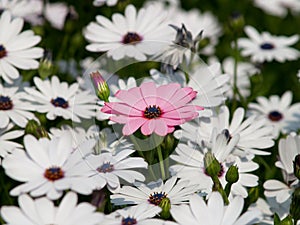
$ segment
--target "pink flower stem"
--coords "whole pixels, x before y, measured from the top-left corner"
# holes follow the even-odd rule
[[[166,176],[165,175],[164,160],[163,157],[161,147],[162,146],[158,145],[157,148],[158,157],[161,171],[162,179],[163,180],[165,180]]]

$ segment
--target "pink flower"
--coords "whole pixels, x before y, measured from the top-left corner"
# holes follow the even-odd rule
[[[125,124],[122,131],[124,136],[132,134],[141,127],[141,132],[145,135],[149,135],[154,132],[158,135],[163,136],[174,131],[174,126],[182,124],[199,116],[197,110],[203,110],[203,107],[191,105],[187,105],[198,95],[196,91],[189,87],[181,88],[179,84],[173,83],[157,87],[153,82],[142,83],[141,87],[135,87],[128,90],[119,90],[114,96],[120,100],[120,102],[110,102],[105,104],[101,111],[107,113],[116,115],[110,117],[110,120],[118,123]]]

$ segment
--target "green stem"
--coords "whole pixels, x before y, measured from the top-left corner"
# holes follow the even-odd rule
[[[229,203],[229,201],[225,191],[224,190],[221,183],[220,182],[217,176],[212,176],[214,177],[211,177],[213,181],[214,184],[213,189],[214,191],[218,191],[221,195],[224,201],[225,205],[228,205]]]
[[[164,161],[161,148],[159,144],[157,147],[157,149],[158,157],[161,171],[162,179],[163,180],[165,180],[166,177],[165,174]]]
[[[234,69],[233,73],[234,71],[233,78],[233,112],[237,107],[237,94],[238,90],[237,83],[237,74],[238,58],[238,52],[237,37],[238,36],[234,35]]]

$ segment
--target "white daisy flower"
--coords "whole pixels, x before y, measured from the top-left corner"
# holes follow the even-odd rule
[[[247,159],[245,158],[241,159],[238,157],[231,154],[239,139],[239,135],[236,135],[229,139],[225,133],[217,135],[213,133],[211,151],[219,162],[221,166],[221,170],[218,176],[224,188],[226,184],[225,174],[231,165],[236,165],[238,168],[239,176],[239,180],[232,185],[231,193],[234,195],[239,195],[245,198],[249,195],[245,187],[253,187],[258,185],[258,176],[248,173],[257,169],[260,166],[252,161],[253,157]],[[197,145],[192,147],[185,144],[179,143],[175,150],[177,154],[173,154],[169,157],[178,163],[170,167],[171,174],[173,174],[184,180],[190,181],[190,183],[199,185],[200,189],[208,193],[212,191],[213,183],[211,177],[207,175],[204,163],[204,155],[208,150],[206,147],[197,149]]]
[[[12,83],[12,80],[18,78],[20,74],[16,68],[26,70],[33,69],[37,69],[40,63],[35,59],[37,59],[43,56],[43,49],[38,47],[33,47],[41,41],[41,37],[36,35],[30,30],[25,31],[21,32],[24,23],[23,19],[19,18],[12,18],[10,11],[6,11],[1,14],[0,20],[1,27],[0,44],[0,76],[8,83]]]
[[[132,183],[136,181],[144,181],[145,179],[144,175],[138,171],[132,170],[139,168],[147,168],[148,165],[143,158],[137,157],[130,157],[129,155],[136,151],[134,150],[122,150],[122,151],[114,155],[110,152],[102,153],[98,155],[91,154],[85,158],[84,163],[80,166],[88,168],[82,170],[89,170],[89,181],[90,185],[94,187],[94,189],[102,189],[106,184],[110,191],[111,190],[114,191],[120,187],[120,178],[124,180],[129,183]]]
[[[93,94],[92,96],[89,91],[80,91],[78,83],[74,83],[70,86],[65,82],[60,82],[57,76],[52,76],[51,80],[42,80],[38,77],[34,77],[34,81],[35,85],[38,90],[34,88],[25,88],[25,91],[31,96],[28,99],[35,103],[35,108],[38,112],[43,113],[47,113],[46,115],[47,119],[52,120],[56,119],[56,117],[62,117],[65,119],[70,119],[75,122],[81,122],[81,118],[88,119],[94,116],[95,112],[94,111],[96,102],[96,98]]]
[[[286,139],[282,138],[283,139],[280,139],[278,147],[279,159],[275,164],[278,168],[280,168],[283,174],[283,177],[286,183],[292,182],[298,179],[294,176],[293,160],[294,161],[296,156],[300,153],[300,137],[298,136],[294,133],[293,133],[289,135],[288,135]]]
[[[159,213],[161,211],[161,207],[154,206],[147,204],[141,204],[143,205],[134,206],[123,209],[118,210],[109,215],[105,216],[104,221],[101,222],[101,225],[135,225],[133,224],[140,225],[147,225],[151,224],[160,225],[164,225],[165,221],[163,220],[152,218],[159,214]]]
[[[38,20],[39,15],[42,13],[43,7],[43,2],[39,0],[1,0],[0,3],[0,9],[4,11],[4,10],[8,10],[13,16],[14,17],[22,17],[24,20],[29,22]]]
[[[229,88],[228,82],[230,78],[228,74],[222,74],[221,67],[220,63],[215,63],[209,66],[203,64],[195,68],[196,69],[189,74],[189,81],[187,84],[187,86],[192,88],[198,92],[196,97],[193,101],[194,104],[199,105],[205,108],[204,113],[208,108],[218,106],[222,104],[227,98],[223,95]]]
[[[191,121],[181,125],[181,130],[175,131],[174,136],[178,139],[185,141],[191,141],[200,145],[201,145],[202,141],[207,142],[210,138],[212,134],[214,129],[216,129],[218,133],[226,132],[229,137],[233,137],[239,135],[239,140],[236,145],[233,154],[240,156],[244,156],[248,154],[267,155],[271,153],[261,149],[271,148],[274,144],[273,137],[272,133],[273,127],[267,123],[266,119],[255,116],[251,116],[244,121],[245,114],[245,110],[241,108],[236,109],[230,122],[230,114],[229,110],[227,106],[221,106],[218,115],[215,114],[208,119],[198,120]]]
[[[245,62],[238,62],[237,65],[237,86],[241,95],[244,97],[248,97],[250,94],[250,89],[251,85],[250,81],[250,77],[255,74],[259,72],[259,71],[253,64]],[[231,100],[233,96],[234,75],[234,59],[230,57],[228,57],[223,61],[222,65],[224,73],[230,75],[230,82],[231,88],[226,92],[226,96],[228,96]]]
[[[175,206],[171,209],[171,213],[174,219],[181,225],[189,224],[190,225],[229,225],[249,225],[258,223],[261,219],[261,212],[257,210],[246,211],[245,213],[241,215],[243,209],[244,201],[241,197],[237,196],[231,201],[229,205],[225,206],[223,200],[222,196],[217,192],[213,192],[209,198],[207,203],[198,195],[194,195],[190,197],[190,205],[185,205]]]
[[[132,149],[133,145],[126,140],[123,136],[121,138],[116,132],[112,132],[111,128],[105,128],[100,131],[98,126],[94,125],[91,125],[86,132],[82,127],[75,127],[73,128],[69,126],[63,126],[59,129],[60,128],[50,128],[50,136],[52,135],[58,137],[64,134],[66,131],[71,133],[73,137],[73,148],[75,148],[82,143],[88,139],[92,139],[96,141],[96,145],[93,149],[93,154],[100,154],[103,152],[110,152],[113,154],[117,153],[125,149]]]
[[[13,206],[3,206],[1,209],[1,215],[4,220],[10,225],[24,224],[29,225],[43,224],[47,225],[51,224],[62,225],[72,225],[77,224],[92,225],[96,225],[100,223],[103,219],[103,214],[96,212],[96,208],[90,204],[85,202],[77,204],[78,198],[76,194],[72,192],[68,192],[64,197],[57,208],[52,201],[44,197],[43,198],[33,199],[27,195],[21,195],[18,199],[19,207]]]
[[[147,59],[146,55],[153,55],[159,51],[164,46],[166,41],[171,41],[171,29],[168,29],[166,18],[166,12],[159,10],[153,5],[141,9],[137,12],[136,8],[132,5],[128,5],[125,10],[125,16],[117,13],[113,14],[112,21],[100,15],[96,17],[97,23],[91,22],[84,31],[84,37],[92,43],[85,47],[88,51],[95,52],[99,52],[108,51],[108,56],[112,56],[115,61],[123,58],[126,56],[143,61]]]
[[[188,11],[184,11],[180,8],[176,8],[176,11],[172,12],[171,18],[170,19],[170,23],[175,25],[181,28],[181,24],[184,24],[187,30],[191,32],[192,36],[195,37],[203,30],[202,39],[208,39],[208,45],[203,48],[200,53],[206,55],[212,55],[218,42],[218,38],[222,35],[222,29],[216,17],[210,12],[205,12],[201,13],[198,9]]]
[[[242,49],[241,52],[242,56],[251,56],[251,60],[254,62],[259,62],[261,63],[265,61],[271,62],[269,61],[275,60],[279,62],[283,62],[287,60],[294,60],[298,59],[300,55],[299,51],[295,49],[290,47],[292,45],[299,41],[299,35],[294,35],[290,37],[282,36],[274,36],[267,32],[263,32],[260,35],[255,28],[250,26],[245,26],[245,32],[249,38],[242,38],[238,39],[238,47]]]
[[[10,121],[20,127],[24,128],[29,120],[34,118],[34,114],[28,111],[33,111],[34,109],[33,105],[29,102],[25,100],[28,100],[28,96],[26,93],[18,91],[18,87],[12,87],[8,88],[4,87],[0,84],[0,119],[1,117],[0,124],[0,128],[4,128],[7,127],[10,122]]]
[[[22,145],[11,140],[21,137],[24,133],[24,131],[22,130],[11,130],[14,126],[14,125],[10,123],[8,126],[2,129],[0,127],[0,156],[3,157],[4,157],[8,154],[6,153],[11,153],[13,150],[18,149],[22,149],[23,147]]]
[[[273,125],[273,134],[274,138],[278,137],[280,132],[285,134],[291,131],[295,131],[299,129],[300,124],[299,123],[299,119],[300,103],[291,104],[292,102],[292,91],[286,91],[281,97],[274,95],[270,96],[269,99],[265,97],[261,96],[256,99],[258,103],[250,103],[248,108],[250,115],[256,115],[260,118],[266,118],[269,125]]]
[[[97,7],[103,6],[105,3],[106,5],[112,7],[110,6],[115,6],[118,2],[118,0],[94,0],[93,3],[94,6]]]
[[[9,192],[13,196],[17,196],[23,193],[30,193],[31,196],[35,197],[45,195],[50,199],[57,199],[61,197],[64,190],[70,189],[81,194],[87,195],[92,193],[92,188],[94,187],[89,186],[87,171],[84,171],[82,166],[77,166],[82,163],[85,152],[91,152],[95,142],[91,140],[87,141],[77,148],[75,152],[72,146],[72,138],[69,132],[67,132],[60,137],[56,137],[50,140],[46,138],[42,138],[38,140],[34,137],[30,135],[26,135],[24,139],[24,144],[26,151],[16,149],[9,155],[5,157],[2,164],[6,174],[13,179],[25,183],[16,187]]]
[[[272,4],[267,0],[254,0],[254,5],[259,8],[260,8],[266,12],[267,13],[271,15],[277,16],[283,18],[287,15],[289,10],[294,14],[298,14],[300,11],[300,2],[297,0],[272,0]]]
[[[194,193],[199,191],[198,185],[191,185],[189,181],[178,180],[176,176],[173,176],[164,183],[161,179],[155,182],[151,182],[148,184],[136,184],[136,187],[128,186],[124,186],[120,189],[115,194],[111,195],[111,202],[116,205],[138,204],[139,205],[145,203],[158,206],[163,199],[168,198],[172,207],[179,204],[187,203],[190,195]]]

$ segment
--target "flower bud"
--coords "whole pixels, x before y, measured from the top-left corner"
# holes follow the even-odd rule
[[[294,192],[292,196],[292,201],[290,207],[290,214],[295,221],[296,221],[300,220],[300,206],[299,208],[300,204],[300,188],[297,188]]]
[[[294,224],[293,221],[292,217],[289,215],[287,216],[281,221],[280,225],[293,225]]]
[[[243,15],[238,12],[233,12],[230,17],[229,24],[230,28],[235,32],[239,32],[238,33],[242,32],[242,31],[244,27],[245,23]]]
[[[204,162],[205,170],[208,175],[212,177],[218,177],[218,175],[221,170],[221,166],[217,159],[215,157],[212,153],[208,151],[205,155],[204,158]]]
[[[228,170],[225,176],[226,181],[233,184],[234,183],[235,183],[239,180],[239,176],[238,167],[234,165],[231,165]]]
[[[293,160],[294,171],[294,175],[299,179],[300,179],[300,154],[298,154],[295,158],[294,162]]]
[[[166,198],[162,199],[162,200],[159,205],[160,206],[162,210],[160,214],[161,218],[164,219],[168,219],[170,217],[170,213],[171,205],[170,200],[169,198]]]
[[[44,53],[44,55],[40,62],[40,64],[38,70],[39,75],[42,79],[46,79],[49,75],[53,74],[54,70],[54,66],[52,62],[52,56],[51,52],[46,50]]]
[[[109,102],[108,97],[109,99],[110,92],[109,88],[106,82],[99,72],[97,71],[98,72],[93,72],[90,74],[97,97],[101,100],[106,101],[104,102]]]
[[[49,138],[49,134],[48,133],[44,127],[40,125],[39,124],[37,121],[33,120],[29,120],[25,128],[25,134],[31,134],[37,138],[37,139],[44,138]]]

